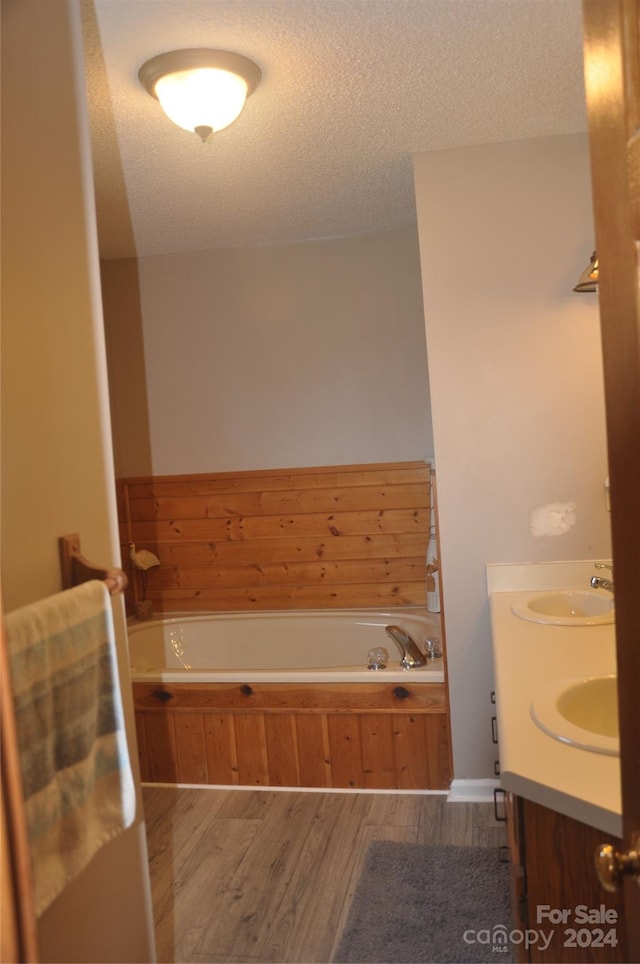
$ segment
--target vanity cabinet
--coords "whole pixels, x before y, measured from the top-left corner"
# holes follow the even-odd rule
[[[599,885],[594,868],[594,855],[597,847],[605,841],[621,848],[621,842],[608,834],[526,799],[507,793],[505,797],[511,878],[513,928],[523,933],[536,933],[537,939],[513,945],[514,958],[518,963],[573,964],[614,964],[627,961],[622,894],[610,894]]]

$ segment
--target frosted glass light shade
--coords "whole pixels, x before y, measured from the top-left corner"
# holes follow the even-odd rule
[[[230,125],[239,115],[243,109],[247,94],[247,86],[245,81],[237,75],[216,69],[201,68],[167,75],[159,79],[155,86],[156,95],[167,116],[178,126],[186,130],[193,131],[200,127],[208,127],[213,131],[219,131]]]
[[[261,74],[256,64],[242,56],[231,52],[201,49],[175,51],[158,55],[145,63],[138,73],[140,81],[148,92],[158,100],[168,117],[178,126],[186,130],[195,131],[204,141],[213,132],[226,128],[240,115],[246,99],[258,84]]]

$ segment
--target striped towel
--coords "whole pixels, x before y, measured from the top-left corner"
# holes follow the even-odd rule
[[[135,812],[135,792],[124,728],[110,599],[104,582],[91,581],[5,615],[31,857],[36,914],[40,916],[66,885],[83,870],[100,847],[133,823]]]

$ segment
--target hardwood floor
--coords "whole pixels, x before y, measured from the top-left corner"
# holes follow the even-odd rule
[[[186,789],[147,786],[143,788],[156,933],[158,961],[179,964],[309,964],[330,961],[345,921],[366,848],[374,840],[494,847],[506,843],[503,825],[495,823],[492,804],[447,803],[445,795],[421,795],[234,790]]]

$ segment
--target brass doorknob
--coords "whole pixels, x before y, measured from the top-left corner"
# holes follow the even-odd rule
[[[595,858],[596,871],[599,880],[604,889],[610,892],[615,892],[620,888],[625,876],[633,876],[640,887],[640,833],[635,832],[631,837],[631,847],[627,852],[621,853],[617,851],[610,844],[604,844],[596,849]]]

